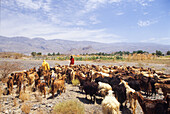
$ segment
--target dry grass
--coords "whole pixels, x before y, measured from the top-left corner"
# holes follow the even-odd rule
[[[1,86],[0,88],[0,98],[2,96],[3,92],[3,90]]]
[[[13,101],[13,106],[17,106],[18,105],[17,100],[15,97]]]
[[[152,63],[159,64],[163,64],[170,65],[170,59],[157,59],[153,60],[146,60],[143,62]]]
[[[27,93],[25,93],[21,92],[21,94],[19,98],[23,101],[21,102],[23,102],[27,100],[30,100],[30,95]]]
[[[42,110],[38,110],[37,109],[36,114],[45,114],[47,113]]]
[[[62,102],[57,104],[54,106],[52,114],[84,114],[84,105],[77,101],[73,100],[69,100],[69,101]]]
[[[2,104],[0,104],[0,113],[2,110]]]
[[[150,63],[159,64],[164,64],[168,66],[170,66],[170,59],[154,59],[150,60],[131,60],[126,62],[139,62],[140,61],[142,63],[148,63],[146,64]]]
[[[7,83],[8,79],[9,78],[1,78],[2,83]]]
[[[35,93],[35,98],[38,102],[42,102],[42,97],[36,94]]]
[[[0,52],[0,58],[11,58],[18,59],[23,57],[27,57],[27,56],[20,53],[10,52]]]
[[[29,114],[31,110],[32,105],[30,104],[23,104],[21,107],[22,112],[27,113],[25,114]]]

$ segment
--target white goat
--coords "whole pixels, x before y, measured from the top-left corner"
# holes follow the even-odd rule
[[[101,82],[98,82],[99,86],[98,85],[98,89],[105,89],[109,91],[110,90],[112,90],[112,88],[109,84]]]
[[[99,84],[98,89],[99,89],[98,94],[99,92],[101,96],[105,97],[106,93],[110,90],[112,90],[112,88],[109,84],[101,82],[98,82],[98,86]]]
[[[99,73],[103,76],[105,77],[109,77],[110,75],[108,73],[98,72]]]
[[[115,97],[114,98],[113,91],[111,90],[109,90],[108,93],[107,97],[106,95],[103,101],[102,102],[102,110],[103,114],[118,114],[121,112],[119,110],[120,104]]]

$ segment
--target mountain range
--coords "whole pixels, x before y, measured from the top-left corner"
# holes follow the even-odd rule
[[[103,43],[88,41],[76,41],[64,40],[60,39],[46,40],[43,38],[33,38],[33,39],[25,37],[10,37],[0,36],[0,52],[14,52],[26,54],[30,54],[32,52],[41,52],[44,54],[51,53],[55,52],[56,54],[58,52],[64,54],[77,54],[90,53],[94,53],[101,52],[110,53],[118,51],[128,51],[132,52],[134,51],[141,50],[149,52],[156,52],[156,50],[159,50],[165,53],[170,50],[170,45],[166,45],[151,43],[128,43],[124,42],[114,43]]]

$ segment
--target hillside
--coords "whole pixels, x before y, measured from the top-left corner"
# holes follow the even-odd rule
[[[159,50],[163,52],[168,52],[166,51],[170,50],[170,45],[165,45],[150,43],[102,43],[87,41],[75,41],[56,39],[50,40],[46,40],[42,38],[34,38],[32,39],[24,37],[8,37],[0,36],[0,52],[15,52],[20,53],[29,54],[32,52],[42,52],[43,54],[55,52],[59,52],[63,54],[76,54],[91,53],[102,52],[109,53],[119,51],[129,51],[131,52],[137,50],[142,50],[150,52],[154,52],[157,50]]]

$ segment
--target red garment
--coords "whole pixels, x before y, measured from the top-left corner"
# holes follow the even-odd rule
[[[71,57],[70,62],[71,60],[70,65],[74,65],[74,58],[72,58]]]

